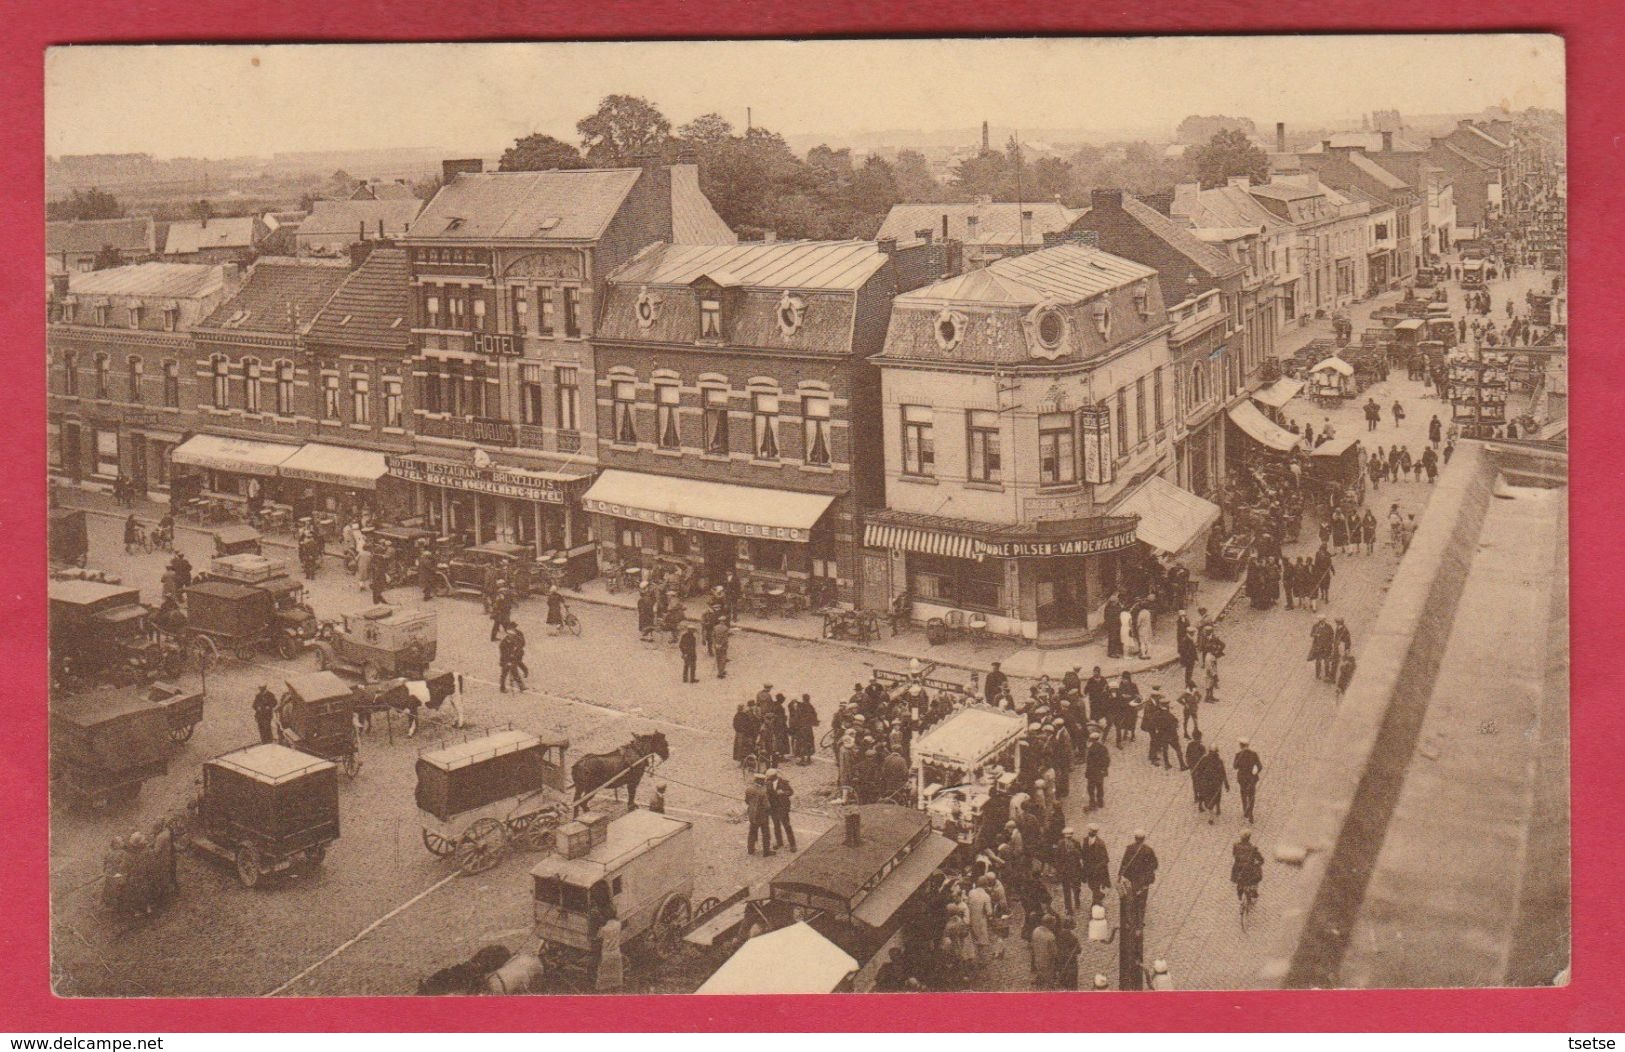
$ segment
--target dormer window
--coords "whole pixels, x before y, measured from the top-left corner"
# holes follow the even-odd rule
[[[1093,312],[1097,330],[1103,339],[1110,339],[1112,327],[1112,312],[1109,304],[1104,301],[1100,301],[1095,304]]]
[[[720,339],[722,335],[722,308],[720,298],[708,297],[702,297],[700,304],[701,326],[701,339],[711,338]]]
[[[1136,311],[1143,320],[1150,316],[1149,288],[1147,284],[1143,283],[1134,288],[1134,303]]]
[[[952,351],[963,337],[966,326],[966,319],[960,312],[949,310],[944,310],[938,314],[933,327],[937,344],[943,351]]]
[[[779,329],[783,336],[790,337],[798,332],[802,324],[806,307],[805,300],[797,296],[793,296],[786,290],[781,296],[777,307],[776,316]]]
[[[1041,344],[1045,347],[1051,349],[1059,347],[1063,338],[1065,326],[1060,311],[1051,309],[1040,314],[1038,321],[1038,333]]]

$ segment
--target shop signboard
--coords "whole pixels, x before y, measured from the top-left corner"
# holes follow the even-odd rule
[[[1077,411],[1080,420],[1084,459],[1084,481],[1091,484],[1110,484],[1113,480],[1113,460],[1109,410],[1107,406],[1097,404],[1082,407]]]
[[[536,473],[494,465],[482,468],[458,463],[411,456],[393,455],[386,458],[390,474],[408,481],[498,496],[555,504],[564,504],[569,487],[576,481],[545,477]]]
[[[810,539],[810,530],[796,527],[762,525],[634,507],[597,499],[590,499],[584,502],[584,509],[590,512],[640,521],[679,530],[693,530],[750,539],[787,541],[806,544]]]
[[[977,552],[984,557],[1009,558],[1091,555],[1125,549],[1137,541],[1137,520],[1125,528],[1102,537],[1023,541],[976,539],[975,546]]]

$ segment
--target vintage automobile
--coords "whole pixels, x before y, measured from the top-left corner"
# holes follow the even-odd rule
[[[321,621],[314,641],[320,669],[360,677],[365,683],[388,678],[422,679],[437,655],[437,616],[432,610],[379,605],[354,613],[344,614],[338,621]]]
[[[423,546],[435,547],[438,536],[433,530],[397,525],[380,525],[364,530],[367,548],[372,554],[373,565],[383,562],[387,583],[393,587],[415,582],[417,578],[417,562]]]
[[[1438,269],[1427,266],[1423,266],[1416,268],[1414,282],[1416,288],[1433,288],[1443,276]]]
[[[207,580],[193,585],[186,590],[186,616],[184,634],[188,646],[207,664],[212,664],[222,649],[247,662],[260,648],[284,658],[296,657],[316,635],[316,620],[296,596],[290,603],[288,591],[219,580]]]
[[[443,566],[437,585],[437,594],[460,594],[481,595],[485,593],[489,576],[496,571],[506,578],[515,597],[520,599],[545,591],[552,574],[549,566],[539,561],[530,547],[501,541],[492,541],[464,549],[450,558]]]
[[[288,678],[276,711],[277,732],[281,744],[339,764],[347,777],[354,777],[359,770],[358,739],[354,718],[356,699],[353,688],[328,670]]]
[[[97,683],[122,685],[178,676],[185,657],[175,642],[161,639],[153,632],[148,609],[141,604],[138,589],[89,580],[53,580],[48,585],[50,646],[53,678],[66,689]]]
[[[1019,774],[1028,721],[1021,713],[975,704],[960,709],[921,735],[912,751],[915,798],[931,820],[932,828],[955,842],[967,846],[976,842],[982,808],[996,785],[1009,791]]]
[[[419,809],[423,844],[436,857],[450,857],[464,874],[478,873],[497,865],[513,844],[532,850],[551,849],[555,828],[568,818],[571,809],[565,782],[565,761],[569,746],[566,740],[545,740],[526,732],[508,729],[420,754],[416,766],[416,802]]]
[[[1488,264],[1482,259],[1469,259],[1462,262],[1460,285],[1463,290],[1481,290],[1487,287],[1487,280]]]
[[[213,533],[214,553],[217,557],[249,553],[257,555],[261,554],[261,535],[253,527],[238,524],[218,527]]]
[[[70,697],[52,697],[50,707],[51,775],[75,801],[96,806],[131,800],[138,794],[144,781],[168,772],[167,755],[171,732],[167,710],[134,692],[122,691]]]
[[[84,567],[88,554],[88,537],[86,525],[86,513],[79,509],[52,508],[49,514],[49,535],[50,561],[54,564]]]
[[[1458,339],[1458,327],[1446,312],[1441,316],[1430,317],[1426,320],[1424,332],[1421,338],[1422,342],[1433,342],[1442,343],[1447,350],[1456,346]]]
[[[339,838],[339,802],[335,763],[277,744],[259,744],[216,757],[203,765],[200,792],[191,809],[190,847],[233,863],[242,885],[255,888],[266,876],[302,865],[313,868],[323,861],[328,845]]]

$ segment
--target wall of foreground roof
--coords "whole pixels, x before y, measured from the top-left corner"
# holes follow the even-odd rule
[[[1302,903],[1266,956],[1260,979],[1287,988],[1540,985],[1568,966],[1569,904],[1566,459],[1561,453],[1465,441],[1446,470],[1376,619],[1355,648],[1359,670],[1327,735],[1310,790],[1300,797],[1266,872],[1265,893],[1277,909]],[[1497,497],[1497,487],[1507,482],[1551,490],[1525,489],[1519,500]]]

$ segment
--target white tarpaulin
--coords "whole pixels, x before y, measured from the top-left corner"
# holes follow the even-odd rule
[[[914,760],[945,764],[967,770],[975,767],[1003,750],[1023,735],[1027,725],[1027,717],[1010,711],[974,705],[951,715],[921,737],[913,748]]]
[[[1281,452],[1289,452],[1301,445],[1299,437],[1268,420],[1252,402],[1242,402],[1229,410],[1229,418],[1243,431],[1263,445]]]
[[[1159,476],[1154,476],[1116,507],[1113,514],[1138,514],[1137,535],[1139,540],[1164,553],[1176,555],[1188,548],[1194,540],[1219,519],[1221,511],[1218,506],[1167,481]]]
[[[279,472],[282,476],[357,488],[374,489],[379,478],[388,472],[384,454],[380,452],[318,443],[307,443],[280,465]]]
[[[1283,407],[1305,387],[1304,381],[1288,377],[1282,377],[1269,387],[1256,392],[1253,396],[1254,400],[1269,407],[1278,409]]]
[[[300,447],[289,445],[201,434],[194,436],[175,448],[171,455],[172,462],[228,472],[269,476],[276,476],[281,464],[295,454]]]
[[[696,992],[700,994],[809,994],[833,992],[859,968],[858,962],[804,922],[797,923],[747,940]]]
[[[1330,370],[1335,371],[1346,377],[1353,376],[1355,371],[1351,365],[1339,357],[1334,356],[1323,360],[1312,368],[1311,373],[1317,373]]]
[[[590,512],[649,522],[678,529],[687,529],[766,540],[809,541],[810,531],[834,499],[833,495],[809,494],[611,469],[603,472],[582,498],[582,506]]]

